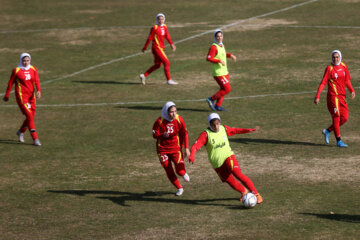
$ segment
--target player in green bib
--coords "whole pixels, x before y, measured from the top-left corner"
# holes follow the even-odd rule
[[[236,62],[236,56],[230,53],[226,53],[225,47],[223,43],[223,31],[217,28],[214,32],[214,42],[211,46],[208,53],[207,59],[211,64],[212,70],[212,74],[214,78],[220,87],[220,90],[211,97],[207,98],[206,100],[208,103],[210,108],[214,111],[226,111],[226,109],[221,106],[223,101],[226,94],[230,93],[231,89],[229,79],[229,75],[227,67],[227,58],[231,58]]]
[[[216,113],[213,113],[208,116],[209,127],[202,132],[191,148],[191,153],[189,158],[189,162],[194,163],[195,159],[195,153],[205,144],[208,155],[209,162],[215,170],[223,182],[227,182],[232,188],[241,193],[241,198],[249,191],[256,195],[258,204],[263,201],[262,196],[259,194],[250,178],[243,174],[229,143],[228,136],[246,133],[258,130],[258,126],[252,129],[232,128],[221,124],[220,116]]]

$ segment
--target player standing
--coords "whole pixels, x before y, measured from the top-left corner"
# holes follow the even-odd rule
[[[232,150],[229,143],[228,137],[237,134],[242,134],[258,130],[258,126],[252,129],[232,128],[221,124],[220,116],[216,113],[213,113],[208,116],[209,127],[202,132],[191,148],[191,154],[188,161],[194,163],[195,159],[195,154],[204,144],[208,153],[208,159],[222,181],[228,183],[232,188],[241,193],[241,199],[249,190],[256,195],[258,204],[263,202],[262,196],[259,194],[250,178],[243,174]],[[240,182],[233,177],[235,176]]]
[[[162,109],[161,116],[155,122],[153,126],[153,137],[157,140],[156,144],[156,148],[158,156],[162,166],[166,172],[168,178],[171,182],[177,189],[176,195],[180,197],[183,193],[183,188],[176,176],[173,168],[172,164],[174,164],[177,174],[183,177],[186,182],[190,181],[190,176],[186,173],[182,150],[185,146],[185,156],[189,157],[190,153],[189,148],[188,132],[184,121],[182,117],[177,114],[177,109],[175,103],[171,102],[167,102]]]
[[[330,132],[334,131],[337,142],[337,147],[349,147],[341,139],[340,128],[348,119],[349,112],[348,111],[348,106],[346,100],[346,94],[345,85],[351,93],[351,98],[354,99],[355,97],[355,92],[352,86],[350,74],[348,68],[346,64],[342,62],[342,53],[338,50],[334,50],[331,54],[332,60],[330,65],[326,67],[323,78],[318,88],[314,101],[317,105],[320,101],[320,95],[327,83],[328,85],[327,102],[327,106],[332,118],[332,125],[322,131],[326,144],[329,144],[329,140]]]
[[[36,130],[34,122],[35,115],[36,109],[36,98],[40,99],[41,95],[40,83],[37,69],[30,64],[31,58],[30,54],[26,53],[21,53],[19,64],[17,68],[13,69],[8,85],[6,93],[3,99],[4,101],[8,101],[11,90],[14,83],[15,85],[15,94],[17,103],[21,111],[26,117],[26,118],[17,133],[20,142],[24,142],[24,134],[27,129],[29,129],[31,135],[35,146],[41,146]]]
[[[221,106],[225,95],[231,92],[231,88],[229,80],[229,75],[227,67],[227,58],[231,58],[236,62],[236,56],[230,53],[226,53],[225,47],[223,43],[223,31],[217,28],[214,32],[214,42],[210,48],[207,57],[207,61],[212,62],[212,74],[214,78],[220,87],[220,90],[211,97],[207,98],[206,100],[208,103],[210,108],[214,111],[216,110],[221,111],[226,111],[226,109]],[[213,102],[216,101],[216,104]]]
[[[151,40],[152,42],[152,52],[154,56],[154,65],[149,68],[144,74],[140,74],[140,79],[142,84],[145,85],[146,81],[146,77],[159,68],[164,64],[164,70],[167,80],[167,84],[174,85],[179,84],[171,79],[170,70],[170,64],[169,60],[166,55],[164,50],[165,46],[164,41],[165,37],[174,52],[176,50],[176,46],[172,41],[167,27],[165,23],[165,14],[159,13],[156,17],[156,23],[151,29],[150,33],[146,42],[141,52],[145,52]]]

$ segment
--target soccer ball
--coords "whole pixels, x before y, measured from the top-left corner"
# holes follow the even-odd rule
[[[252,193],[248,193],[246,194],[242,197],[242,201],[245,207],[248,208],[252,208],[256,206],[257,202],[257,197]]]

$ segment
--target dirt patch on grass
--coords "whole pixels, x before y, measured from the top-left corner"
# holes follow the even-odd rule
[[[24,52],[27,52],[31,54],[33,52],[41,51],[45,50],[45,48],[41,48],[29,49],[18,49],[4,48],[0,48],[0,53],[18,53],[20,58],[20,54]]]
[[[245,174],[252,175],[270,174],[272,173],[284,175],[285,177],[302,182],[304,181],[309,182],[337,182],[341,181],[352,182],[356,182],[360,181],[360,176],[358,173],[358,157],[350,157],[345,159],[333,158],[329,159],[327,158],[321,159],[317,158],[309,159],[300,159],[295,160],[290,156],[279,158],[262,157],[250,155],[244,155],[238,158],[240,166],[242,166]]]
[[[77,10],[73,11],[73,13],[78,14],[105,14],[110,13],[113,11],[106,9],[107,10],[103,9],[95,9],[97,10],[91,9],[87,9],[89,10]]]
[[[286,25],[297,24],[297,22],[295,21],[289,21],[285,19],[266,19],[258,18],[260,19],[256,19],[248,21],[242,24],[238,24],[234,26],[227,29],[226,28],[226,32],[237,31],[253,31],[260,30],[276,25]],[[231,22],[227,23],[230,24],[231,24]]]

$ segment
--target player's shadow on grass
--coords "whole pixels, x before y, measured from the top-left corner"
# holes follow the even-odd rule
[[[228,140],[231,142],[235,142],[243,144],[255,143],[268,144],[274,144],[289,145],[293,145],[312,146],[328,146],[324,144],[319,144],[308,142],[293,141],[285,140],[267,139],[261,139],[243,138],[233,138]]]
[[[162,109],[162,107],[146,106],[117,106],[117,108],[123,108],[137,110],[156,110],[161,111]],[[180,111],[185,111],[202,112],[208,112],[208,110],[201,109],[189,108],[177,107],[177,111],[182,112]]]
[[[48,192],[54,193],[67,194],[71,194],[80,196],[91,195],[101,195],[95,198],[109,200],[116,204],[126,207],[132,207],[126,203],[130,201],[145,202],[151,202],[170,203],[185,204],[207,206],[211,206],[226,207],[230,209],[247,209],[241,205],[238,198],[225,198],[203,199],[199,200],[195,199],[185,199],[184,196],[180,197],[176,197],[173,192],[158,191],[160,192],[147,191],[143,193],[136,193],[116,191],[78,190],[48,190]],[[233,204],[215,203],[219,201],[237,201],[237,205]],[[172,195],[172,197],[164,197],[168,195]],[[111,194],[113,196],[107,196]]]
[[[71,81],[76,83],[93,84],[114,84],[131,85],[138,85],[141,83],[137,82],[126,82],[110,81]]]
[[[306,215],[315,216],[319,218],[327,219],[332,220],[344,222],[359,223],[360,223],[360,215],[339,214],[325,214],[307,213],[301,213],[299,214]]]
[[[28,145],[26,146],[30,145],[34,145],[31,143],[22,143],[16,140],[12,140],[8,139],[4,140],[6,139],[0,139],[0,144],[15,144]]]

